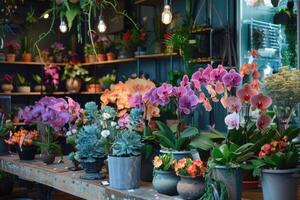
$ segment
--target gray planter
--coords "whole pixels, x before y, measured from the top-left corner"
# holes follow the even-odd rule
[[[171,153],[173,155],[174,159],[178,161],[179,160],[183,158],[192,158],[193,160],[198,159],[200,159],[199,153],[195,150],[185,151],[177,151],[167,150],[161,149],[160,152],[162,154],[166,154]]]
[[[180,180],[177,185],[177,189],[178,193],[183,199],[188,200],[195,200],[200,198],[204,194],[205,188],[205,182],[203,177],[196,177],[184,176],[180,176]]]
[[[242,179],[243,179],[242,175],[242,171],[239,167],[235,168],[231,168],[223,166],[217,166],[212,169],[212,175],[215,180],[223,182],[226,185],[230,200],[239,200],[241,199],[242,189]]]
[[[140,156],[120,157],[112,156],[108,156],[109,179],[110,187],[117,189],[124,190],[133,189],[138,188],[140,184],[141,164],[141,156],[139,155]]]
[[[176,189],[177,184],[180,179],[180,177],[176,176],[175,172],[173,171],[169,171],[155,170],[153,179],[152,184],[155,190],[160,193],[168,195],[177,195],[177,187]]]
[[[96,162],[86,162],[83,160],[80,161],[80,163],[83,168],[85,172],[85,174],[79,177],[82,179],[89,180],[97,180],[102,178],[100,172],[104,164],[105,157],[102,158],[98,159],[97,158]]]
[[[297,200],[297,177],[295,176],[298,171],[299,173],[299,169],[276,170],[267,169],[263,169],[261,175],[262,186],[263,192],[263,196],[265,200]]]

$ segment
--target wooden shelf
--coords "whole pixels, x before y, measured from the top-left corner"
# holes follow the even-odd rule
[[[215,58],[209,57],[204,57],[202,58],[198,58],[192,59],[188,62],[192,64],[201,63],[206,63],[222,61],[222,59]]]
[[[47,64],[55,64],[60,66],[64,66],[68,64],[69,63],[50,63],[34,62],[24,62],[18,61],[14,62],[0,61],[0,64],[16,65],[24,65],[39,66],[43,66]]]
[[[155,6],[163,4],[163,0],[137,0],[133,3],[137,5],[142,5]]]
[[[132,62],[137,60],[134,58],[126,58],[124,59],[118,59],[107,61],[100,62],[90,63],[82,63],[79,65],[84,66],[89,66],[98,65],[113,64],[119,63]]]
[[[212,28],[210,27],[199,27],[197,28],[193,28],[191,32],[191,33],[195,34],[199,33],[198,34],[210,33],[212,30]]]
[[[48,95],[52,96],[50,95],[82,95],[80,94],[85,95],[101,95],[102,93],[101,91],[100,93],[90,92],[85,91],[78,93],[74,93],[66,92],[62,91],[62,92],[44,93],[38,92],[22,93],[18,92],[6,93],[0,93],[0,96],[35,96]]]
[[[175,53],[168,54],[162,53],[158,54],[151,54],[141,55],[135,56],[135,58],[144,59],[156,59],[168,57],[172,56],[176,56],[179,54]]]
[[[14,127],[15,126],[23,126],[27,125],[23,122],[19,122],[17,123],[12,123]]]

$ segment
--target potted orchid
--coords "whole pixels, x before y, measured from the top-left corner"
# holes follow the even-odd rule
[[[29,93],[31,90],[30,86],[30,82],[22,75],[18,73],[17,74],[18,82],[19,84],[17,88],[17,91],[21,93]]]
[[[66,87],[68,92],[72,93],[76,93],[80,92],[82,81],[88,74],[88,71],[80,66],[81,65],[67,65],[64,70],[64,72],[62,76],[62,80],[66,80]]]
[[[43,84],[43,81],[41,76],[37,74],[34,74],[32,77],[35,82],[37,85],[34,86],[34,91],[37,92],[43,92],[47,89],[46,88]]]
[[[55,62],[60,63],[62,63],[63,59],[63,52],[65,49],[64,45],[63,44],[58,42],[54,42],[51,46],[54,57],[55,58]]]
[[[11,93],[13,89],[13,76],[9,74],[5,74],[2,79],[2,83],[1,87],[4,93]]]
[[[58,88],[60,75],[59,73],[60,69],[57,65],[53,64],[48,64],[50,65],[45,65],[44,68],[43,72],[44,74],[44,84],[46,88],[46,91],[50,93],[56,91]]]
[[[4,47],[5,47],[7,51],[6,56],[6,60],[9,62],[15,62],[16,58],[16,53],[17,55],[19,48],[20,50],[20,45],[17,41],[13,40],[8,40],[10,41],[5,41],[4,43]]]

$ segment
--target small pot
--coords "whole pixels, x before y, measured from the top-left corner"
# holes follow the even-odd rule
[[[75,4],[79,2],[79,0],[69,0],[69,2]]]
[[[83,160],[80,161],[80,163],[83,168],[85,172],[85,174],[79,177],[82,179],[89,180],[97,180],[102,178],[100,172],[104,164],[105,157],[103,157],[98,159],[94,162],[87,162]]]
[[[6,54],[6,61],[11,62],[15,62],[16,60],[16,54]]]
[[[30,86],[20,86],[18,87],[17,88],[17,92],[24,93],[30,93],[31,89]]]
[[[13,85],[11,84],[2,84],[2,86],[1,87],[3,92],[6,93],[11,93],[13,89]]]
[[[86,56],[85,57],[85,63],[94,63],[95,61],[95,56],[93,55],[88,55]]]
[[[20,123],[20,118],[16,115],[12,117],[14,118],[12,119],[13,123]]]
[[[47,84],[46,86],[45,84],[46,91],[47,93],[51,93],[55,92],[58,88],[58,86],[56,85],[51,84]]]
[[[193,200],[200,199],[204,193],[205,189],[205,182],[203,177],[196,177],[184,176],[180,176],[180,180],[177,185],[177,189],[178,193],[183,199],[188,200]]]
[[[36,150],[35,146],[23,146],[21,151],[21,149],[20,148],[18,144],[16,148],[20,159],[21,160],[34,160],[35,158],[35,154]]]
[[[5,196],[11,194],[13,190],[14,183],[14,179],[12,175],[6,175],[1,178],[0,179],[0,196]],[[6,199],[5,197],[4,199]]]
[[[153,45],[154,53],[156,54],[160,54],[161,52],[162,51],[160,42],[155,42]]]
[[[22,61],[25,62],[32,62],[32,55],[29,53],[23,53],[22,56]]]
[[[43,85],[37,85],[34,87],[34,91],[37,92],[45,92],[46,91],[46,87]]]
[[[99,84],[89,84],[85,86],[87,87],[86,88],[88,92],[93,93],[100,93],[101,91],[101,85]]]
[[[0,61],[5,61],[5,54],[0,52]]]
[[[176,176],[175,172],[173,171],[169,171],[155,170],[154,173],[154,175],[152,183],[154,189],[158,192],[162,194],[171,195],[177,195],[177,184],[180,179],[180,177]]]
[[[110,187],[111,187],[115,189],[125,190],[138,188],[140,184],[141,164],[141,156],[139,155],[140,156],[120,157],[112,156],[108,156],[109,177]]]
[[[97,58],[98,62],[102,62],[106,60],[106,54],[97,54]]]
[[[69,78],[71,79],[67,79],[66,82],[66,88],[68,92],[73,93],[79,93],[81,88],[81,81],[82,83],[81,79],[75,78]]]
[[[282,199],[291,200],[296,200],[297,198],[297,178],[296,174],[299,173],[299,169],[274,170],[270,169],[263,169],[261,173],[261,178],[263,193],[263,198],[267,200],[284,200]]]
[[[58,63],[62,63],[63,61],[63,55],[61,53],[59,54],[54,55],[55,62]]]
[[[55,154],[53,153],[46,153],[42,154],[42,160],[45,164],[50,165],[48,164],[53,164],[55,160]]]
[[[116,59],[116,55],[117,54],[110,52],[106,54],[107,58],[108,61],[115,60]]]
[[[185,151],[176,151],[161,149],[160,152],[162,154],[167,154],[171,153],[172,154],[174,159],[177,161],[183,158],[192,158],[193,160],[200,159],[199,153],[195,150]]]

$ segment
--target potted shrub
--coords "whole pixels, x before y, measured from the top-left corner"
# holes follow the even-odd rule
[[[59,73],[60,69],[57,65],[53,64],[48,64],[50,65],[45,65],[44,68],[43,72],[44,74],[44,83],[47,92],[51,93],[57,90],[59,85],[60,79],[60,75]]]
[[[100,93],[101,91],[101,86],[98,79],[95,77],[89,77],[85,79],[86,85],[86,90],[91,93]]]
[[[8,120],[6,120],[5,115],[4,113],[0,112],[0,155],[3,155],[8,154],[8,147],[6,143],[5,142],[5,138],[6,140],[9,134],[9,131],[12,130],[13,127],[11,122]]]
[[[27,131],[29,130],[22,129],[22,130],[15,132],[11,134],[8,140],[5,140],[7,144],[16,146],[17,151],[19,155],[20,160],[34,160],[35,156],[36,148],[34,144],[34,140],[35,142],[38,138],[38,133],[36,130],[32,131]]]
[[[254,175],[261,175],[261,179],[264,199],[280,200],[283,199],[297,199],[297,179],[296,174],[299,173],[298,162],[299,155],[298,154],[298,148],[291,142],[292,138],[299,135],[300,128],[288,130],[282,133],[281,139],[276,138],[272,141],[262,146],[261,150],[258,155],[257,159],[251,161],[254,169]]]
[[[37,92],[45,92],[46,88],[43,84],[43,81],[41,76],[37,74],[35,74],[31,77],[33,77],[33,79],[37,85],[34,86],[34,91]]]
[[[97,54],[97,58],[98,62],[102,62],[106,60],[107,46],[104,42],[105,41],[101,41],[97,43],[96,48]]]
[[[132,57],[132,52],[133,46],[132,39],[133,39],[130,31],[128,31],[123,34],[121,39],[118,40],[116,44],[118,51],[118,59],[123,59],[127,58]]]
[[[177,184],[180,179],[175,173],[174,170],[174,166],[176,162],[173,158],[172,154],[162,154],[164,155],[155,156],[154,160],[153,161],[154,175],[152,183],[154,189],[160,193],[168,195],[177,195]]]
[[[88,71],[80,66],[81,65],[69,65],[65,67],[64,72],[62,78],[62,80],[66,80],[66,88],[68,92],[73,93],[79,93],[81,88],[82,80],[84,80],[85,76],[89,75],[88,74]]]
[[[54,57],[55,62],[60,63],[64,62],[63,61],[63,52],[65,49],[64,45],[63,44],[58,42],[54,42],[51,46]]]
[[[32,62],[32,57],[30,47],[31,49],[31,39],[29,39],[26,35],[22,40],[22,61],[25,62]]]
[[[112,74],[108,74],[99,78],[99,82],[101,86],[102,89],[104,90],[110,88],[110,87],[114,82],[115,84],[116,78],[116,76],[114,72]]]
[[[14,179],[13,175],[12,175],[1,170],[0,173],[0,196],[5,196],[11,194],[12,190],[13,192],[14,183]]]
[[[86,63],[94,63],[96,61],[95,56],[94,49],[93,51],[93,46],[90,44],[85,44],[84,48],[85,62]]]
[[[134,51],[135,56],[141,55],[145,55],[146,53],[146,47],[147,37],[147,33],[145,31],[141,30],[134,29],[131,31],[132,35],[132,44],[135,49],[135,53]]]
[[[205,165],[201,160],[193,160],[190,158],[181,158],[175,165],[175,171],[178,176],[180,176],[180,179],[177,185],[177,190],[180,196],[184,199],[190,200],[197,199],[201,198],[205,191],[204,174],[206,170],[206,166]]]
[[[4,44],[4,48],[6,48],[6,60],[9,62],[15,62],[16,60],[16,55],[19,49],[20,49],[20,45],[17,41],[13,40],[9,40],[11,41],[5,41]]]
[[[5,74],[2,79],[2,83],[1,87],[3,92],[6,93],[11,93],[13,89],[13,76],[9,74]]]
[[[31,91],[30,84],[24,76],[18,73],[17,72],[18,83],[19,81],[19,86],[17,88],[17,92],[25,93],[29,93]]]
[[[125,190],[138,188],[140,184],[141,164],[141,147],[142,149],[141,137],[138,133],[132,130],[126,128],[118,132],[118,134],[112,146],[112,151],[108,158],[109,178],[110,186],[115,189]]]

